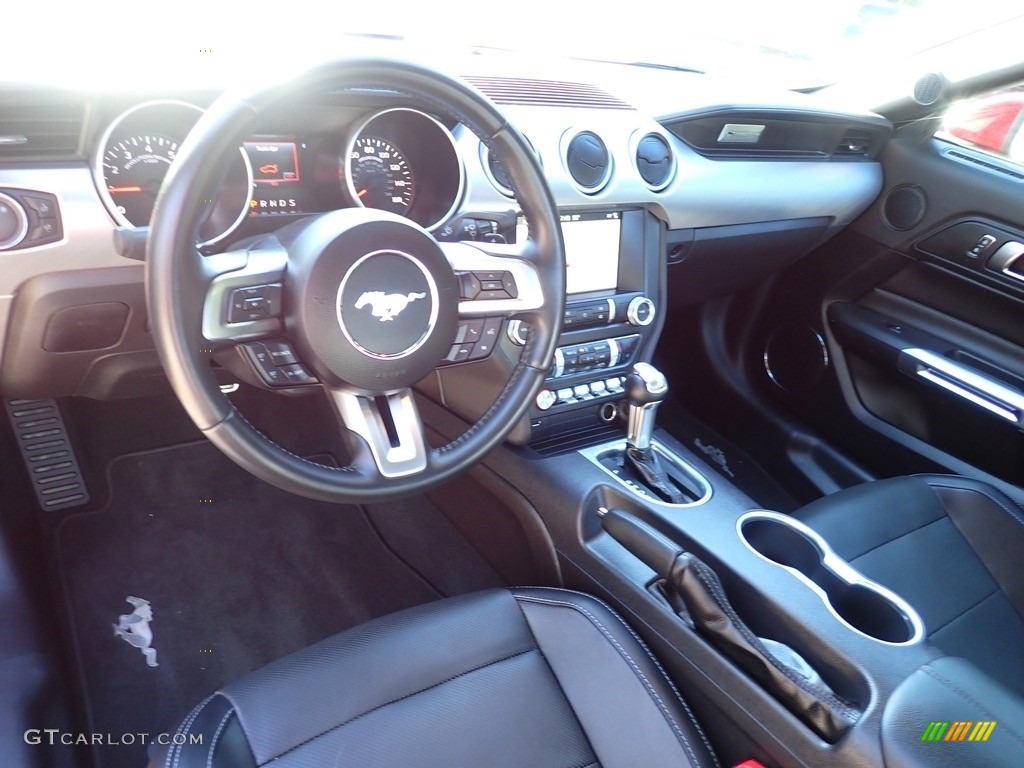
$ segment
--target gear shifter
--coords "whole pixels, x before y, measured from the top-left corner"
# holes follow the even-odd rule
[[[651,447],[651,439],[654,429],[656,412],[668,393],[667,380],[661,372],[648,363],[637,362],[627,377],[625,386],[629,405],[626,447],[622,468],[632,471],[644,485],[659,497],[671,503],[684,503],[686,499],[664,470],[658,457]]]

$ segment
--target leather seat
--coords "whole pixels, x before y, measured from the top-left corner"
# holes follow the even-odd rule
[[[178,729],[186,742],[201,734],[202,744],[185,744],[154,756],[151,766],[219,768],[273,764],[278,768],[321,766],[372,768],[376,766],[561,768],[663,766],[703,768],[718,765],[708,742],[671,682],[640,640],[616,614],[595,598],[561,589],[535,588],[480,592],[420,606],[363,624],[269,665],[222,689],[197,706]]]
[[[793,514],[822,535],[841,556],[870,578],[892,589],[917,610],[923,620],[929,641],[948,654],[965,658],[1000,682],[1024,697],[1024,572],[1019,565],[1024,548],[1024,512],[1013,500],[986,484],[958,476],[922,475],[877,481],[837,492],[801,508]]]

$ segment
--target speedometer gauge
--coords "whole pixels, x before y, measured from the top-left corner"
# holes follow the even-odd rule
[[[124,137],[109,145],[103,155],[103,168],[107,191],[119,212],[131,226],[147,226],[150,220],[158,191],[178,149],[178,140],[157,134],[144,134]]]
[[[407,216],[414,199],[416,189],[413,173],[403,153],[392,143],[374,136],[361,136],[353,143],[349,158],[349,175],[352,193],[360,204],[366,207],[384,210]]]

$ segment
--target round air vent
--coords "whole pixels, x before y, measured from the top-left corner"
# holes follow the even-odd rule
[[[594,193],[600,190],[607,182],[611,174],[611,158],[603,140],[593,132],[584,131],[575,135],[569,143],[566,152],[566,167],[571,176],[586,193]]]
[[[651,189],[657,191],[665,188],[671,180],[674,172],[674,157],[667,140],[659,134],[652,133],[643,137],[638,144],[635,153],[635,158],[637,169],[641,177]]]
[[[911,229],[919,224],[925,215],[927,203],[924,193],[919,187],[912,185],[900,185],[889,191],[885,197],[883,204],[882,213],[883,220],[886,225],[895,230],[904,231]]]

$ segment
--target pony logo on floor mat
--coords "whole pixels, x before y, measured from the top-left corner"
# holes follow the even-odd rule
[[[159,666],[156,660],[156,650],[151,647],[153,640],[153,633],[149,623],[153,620],[153,613],[149,601],[129,595],[125,600],[132,605],[134,609],[132,613],[119,616],[118,623],[112,625],[115,637],[120,637],[134,647],[139,648],[145,657],[147,665],[151,667]]]

